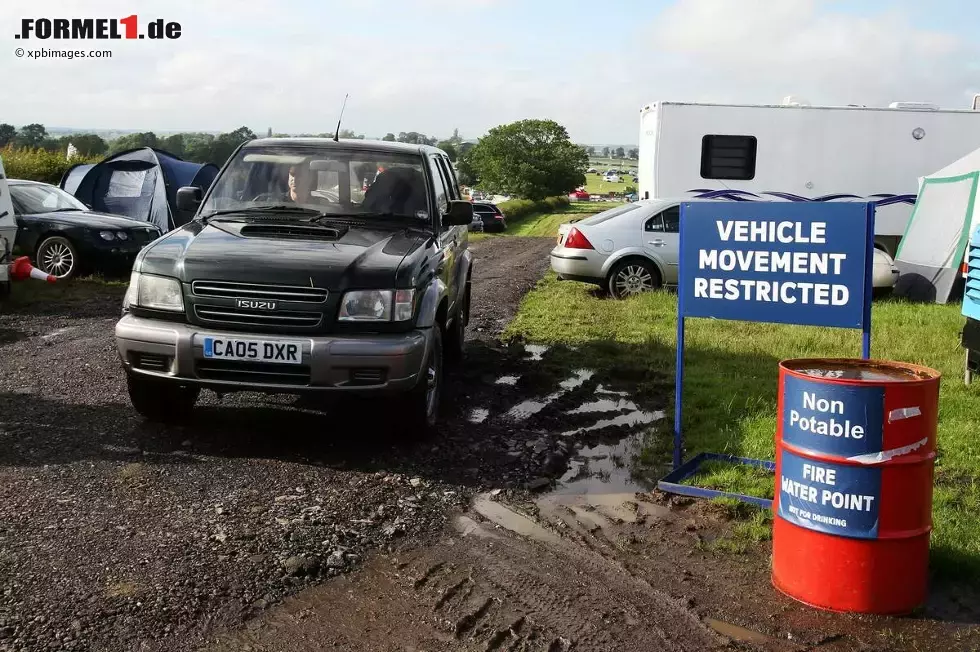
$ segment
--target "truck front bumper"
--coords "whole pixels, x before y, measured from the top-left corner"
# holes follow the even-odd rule
[[[372,334],[352,336],[286,336],[210,330],[188,324],[146,319],[127,314],[116,324],[115,333],[118,352],[127,373],[173,381],[180,384],[207,387],[219,392],[248,391],[275,393],[346,392],[367,394],[404,392],[417,386],[431,343],[431,329],[419,329],[403,334]],[[246,362],[205,358],[203,341],[208,336],[227,339],[235,338],[276,343],[301,343],[301,364],[287,364],[264,362]]]

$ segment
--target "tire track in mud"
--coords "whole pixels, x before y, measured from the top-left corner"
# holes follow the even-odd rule
[[[299,603],[313,610],[306,618],[284,618],[268,613],[255,631],[227,637],[212,652],[239,649],[247,641],[253,650],[322,650],[303,641],[329,642],[351,652],[390,649],[478,650],[554,650],[690,652],[722,648],[724,643],[686,605],[629,574],[623,567],[548,531],[515,512],[494,512],[494,518],[526,519],[530,524],[529,537],[516,535],[481,516],[465,517],[438,543],[415,552],[410,562],[378,558],[356,574],[356,596],[344,582],[336,581],[309,589],[272,612],[300,613]],[[372,623],[384,621],[396,623],[397,643],[390,638],[390,631],[362,622],[355,636],[336,631],[329,615],[343,595],[348,593],[356,606],[352,614],[361,615],[366,604],[376,611],[368,620]],[[347,616],[344,628],[353,626]]]

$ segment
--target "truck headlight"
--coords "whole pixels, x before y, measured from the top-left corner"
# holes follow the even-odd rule
[[[177,312],[184,312],[180,280],[173,278],[143,274],[134,272],[131,276],[130,284],[124,299],[124,309],[134,306],[158,310]]]
[[[364,321],[373,322],[408,321],[413,317],[415,290],[359,290],[347,292],[342,299],[338,321]]]

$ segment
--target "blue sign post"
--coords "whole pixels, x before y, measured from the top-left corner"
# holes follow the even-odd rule
[[[862,329],[862,358],[870,358],[872,271],[874,251],[874,204],[855,202],[728,202],[702,201],[681,204],[675,399],[675,421],[673,471],[657,484],[667,492],[704,497],[730,496],[771,508],[771,500],[679,484],[696,473],[701,463],[712,458],[774,470],[774,462],[704,452],[682,464],[683,439],[681,430],[684,366],[684,319],[690,317]]]

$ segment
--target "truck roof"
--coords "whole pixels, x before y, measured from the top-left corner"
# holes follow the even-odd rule
[[[356,139],[342,139],[335,141],[331,138],[299,137],[297,138],[262,138],[249,141],[242,147],[246,148],[268,146],[286,146],[315,147],[377,151],[419,155],[439,153],[446,153],[441,150],[432,146],[398,142]]]
[[[980,111],[968,108],[961,109],[935,108],[902,108],[880,107],[849,105],[820,105],[798,104],[745,104],[700,102],[654,101],[644,106],[640,111],[645,112],[656,106],[664,106],[668,105],[679,106],[721,107],[730,108],[763,108],[797,110],[817,109],[828,110],[859,111],[904,112],[915,113],[975,113],[980,115]]]

